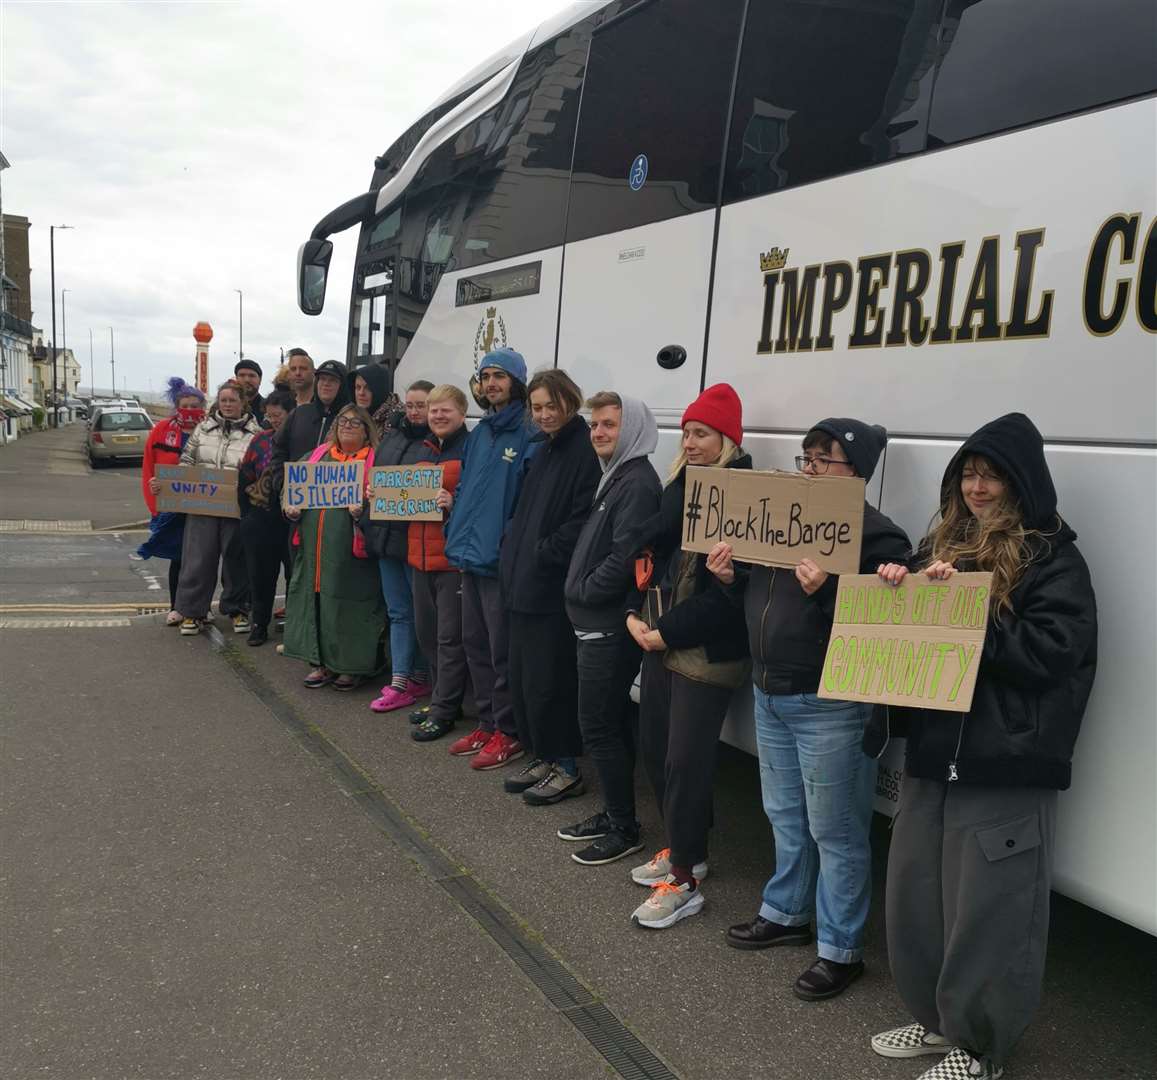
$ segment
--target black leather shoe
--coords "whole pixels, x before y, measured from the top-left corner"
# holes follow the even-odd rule
[[[796,980],[793,989],[797,997],[810,1001],[827,999],[836,996],[842,992],[864,972],[864,963],[860,961],[847,965],[820,958]]]
[[[752,921],[733,925],[727,930],[725,938],[727,944],[735,948],[751,950],[768,948],[779,945],[806,945],[811,943],[812,937],[809,926],[787,926],[765,919],[758,914]]]
[[[268,639],[268,633],[266,628],[254,624],[251,628],[247,641],[247,645],[256,647],[264,644]]]

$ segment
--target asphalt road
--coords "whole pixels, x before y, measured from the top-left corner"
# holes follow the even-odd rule
[[[716,782],[716,820],[704,914],[659,933],[633,928],[628,915],[645,894],[627,879],[628,865],[580,868],[553,830],[594,810],[598,795],[535,810],[501,791],[502,772],[478,774],[445,753],[444,744],[414,745],[404,717],[370,714],[371,686],[347,695],[302,687],[303,666],[230,636],[221,649],[143,619],[112,628],[0,630],[0,1014],[0,1079],[193,1078],[260,1080],[473,1077],[773,1077],[777,1080],[906,1080],[929,1064],[878,1059],[867,1047],[872,1032],[906,1020],[887,970],[882,914],[888,827],[880,820],[874,838],[875,887],[864,978],[834,1002],[807,1005],[792,996],[789,983],[812,959],[808,948],[749,954],[727,949],[720,935],[729,923],[751,915],[774,857],[752,758],[725,749]],[[1013,1057],[1005,1076],[1055,1080],[1153,1076],[1157,1059],[1157,939],[1056,896],[1043,1007]],[[99,585],[135,565],[120,559],[132,538],[33,536],[0,534],[0,605],[25,585],[82,604],[108,602]],[[37,490],[11,487],[4,475],[4,518],[88,519],[107,490],[66,474],[49,474]],[[640,780],[640,806],[649,844],[660,836],[654,809]],[[0,470],[11,469],[16,446],[0,449]]]

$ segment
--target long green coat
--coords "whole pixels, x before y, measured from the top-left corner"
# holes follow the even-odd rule
[[[379,645],[386,619],[377,559],[353,556],[354,523],[347,509],[304,511],[299,522],[301,543],[287,598],[287,612],[284,639],[285,655],[324,667],[336,675],[372,675],[379,669]]]

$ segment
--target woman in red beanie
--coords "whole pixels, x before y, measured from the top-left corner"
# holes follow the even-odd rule
[[[667,844],[653,859],[631,871],[632,880],[653,890],[631,917],[639,925],[659,930],[701,910],[704,902],[697,883],[706,875],[707,838],[712,816],[712,789],[718,739],[732,692],[749,678],[750,660],[743,616],[708,570],[705,555],[681,552],[685,475],[687,465],[751,469],[751,458],[743,452],[741,402],[730,384],[717,384],[707,389],[684,411],[682,444],[663,491],[659,512],[641,528],[637,548],[644,553],[637,564],[638,591],[627,617],[627,628],[643,650],[639,749],[663,819]]]

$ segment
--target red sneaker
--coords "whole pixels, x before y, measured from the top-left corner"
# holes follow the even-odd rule
[[[479,753],[488,743],[492,737],[492,733],[480,728],[476,729],[456,740],[448,748],[448,752],[455,756],[469,756]]]
[[[471,768],[481,770],[497,769],[524,755],[524,749],[517,739],[496,731],[471,763]]]

